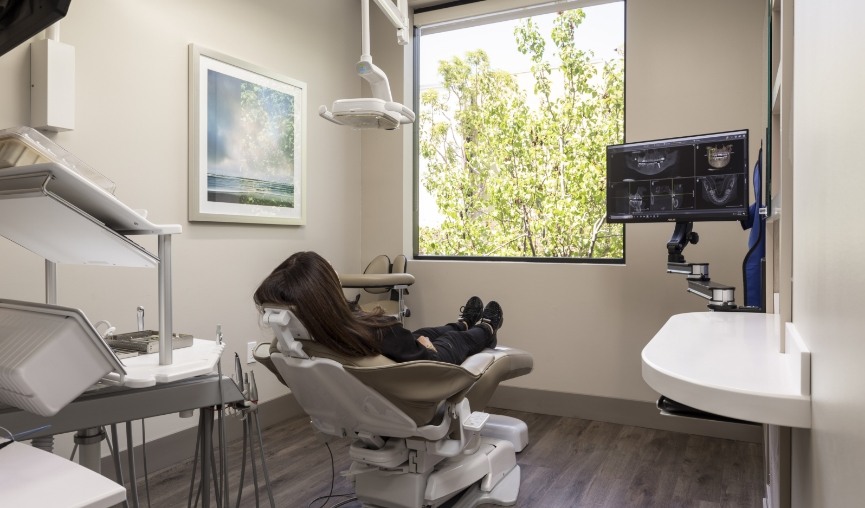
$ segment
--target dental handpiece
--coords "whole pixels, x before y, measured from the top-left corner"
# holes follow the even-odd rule
[[[142,306],[138,306],[137,309],[137,327],[138,331],[144,331],[144,307]]]
[[[243,391],[243,374],[240,360],[239,355],[235,352],[235,373],[236,379],[235,381],[238,387],[241,392]]]
[[[248,373],[249,377],[249,389],[248,400],[254,403],[258,403],[258,394],[253,370]]]

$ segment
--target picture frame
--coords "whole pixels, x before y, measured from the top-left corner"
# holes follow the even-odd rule
[[[307,87],[305,83],[194,44],[189,44],[189,221],[200,221],[290,225],[304,225],[306,221],[306,157]]]

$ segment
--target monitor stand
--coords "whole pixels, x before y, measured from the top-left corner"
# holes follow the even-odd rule
[[[688,283],[687,291],[710,301],[709,308],[718,311],[727,311],[740,310],[735,303],[735,287],[729,286],[711,281],[709,274],[709,263],[690,263],[685,260],[683,252],[688,243],[697,244],[699,240],[699,235],[693,231],[693,222],[680,221],[676,223],[672,237],[667,243],[668,258],[667,265],[667,273],[682,274],[686,276]]]

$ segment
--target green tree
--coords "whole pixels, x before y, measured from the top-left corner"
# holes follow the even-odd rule
[[[622,258],[622,227],[605,224],[605,146],[623,141],[623,62],[621,58],[596,65],[592,54],[575,46],[574,35],[586,15],[578,9],[558,14],[550,35],[558,62],[556,69],[545,56],[547,43],[530,17],[514,29],[519,51],[531,59],[536,104],[532,106],[512,75],[492,68],[487,54],[482,50],[468,51],[464,57],[438,62],[444,88],[427,90],[422,95],[419,119],[421,156],[427,166],[422,185],[434,199],[443,222],[437,227],[423,227],[419,232],[419,250],[421,254],[518,257]]]

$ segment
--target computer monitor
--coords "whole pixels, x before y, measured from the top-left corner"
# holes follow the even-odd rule
[[[748,130],[733,131],[613,145],[607,146],[607,221],[613,223],[656,222],[686,222],[748,219],[749,207],[748,166]]]
[[[0,2],[0,55],[4,54],[64,17],[67,13],[71,0],[8,0]]]

